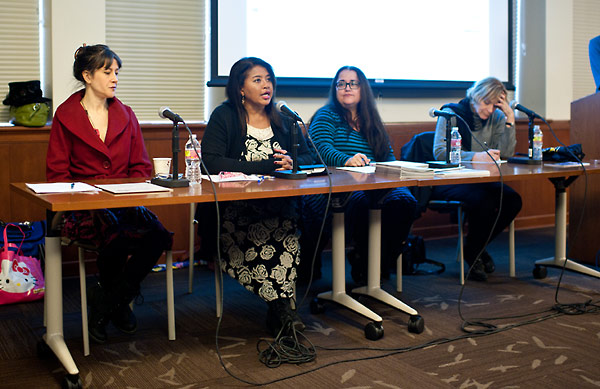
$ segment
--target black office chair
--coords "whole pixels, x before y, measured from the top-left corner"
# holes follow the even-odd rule
[[[460,283],[464,285],[464,260],[463,249],[464,215],[463,203],[459,201],[447,200],[430,200],[431,187],[418,187],[414,189],[413,194],[417,200],[421,212],[430,209],[440,212],[449,212],[456,215],[458,228],[457,260],[460,264]],[[401,148],[401,159],[406,161],[423,162],[435,160],[433,153],[434,136],[435,132],[431,131],[421,133],[414,135],[408,143]],[[512,221],[509,227],[509,265],[511,278],[515,276],[514,237],[514,221]]]

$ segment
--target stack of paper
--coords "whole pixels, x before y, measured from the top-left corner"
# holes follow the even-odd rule
[[[461,177],[483,177],[490,176],[490,170],[481,169],[483,170],[464,168],[463,166],[458,168],[440,169],[435,169],[435,176],[444,178]]]
[[[411,162],[407,161],[391,161],[387,162],[377,162],[375,172],[390,175],[397,175],[401,178],[409,178],[413,179],[422,178],[433,178],[435,173],[434,169],[428,167],[428,164],[424,163]]]

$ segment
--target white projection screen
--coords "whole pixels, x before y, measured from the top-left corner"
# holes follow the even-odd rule
[[[484,77],[495,76],[512,88],[512,17],[511,0],[268,0],[211,0],[211,79],[209,86],[220,86],[226,83],[231,65],[240,58],[247,56],[259,57],[272,64],[280,86],[301,87],[327,86],[337,69],[344,65],[353,65],[362,69],[375,88],[463,88]]]

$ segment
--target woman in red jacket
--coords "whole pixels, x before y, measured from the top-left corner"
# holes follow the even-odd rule
[[[69,181],[89,179],[143,177],[150,177],[152,166],[146,150],[138,121],[131,108],[125,105],[115,97],[121,60],[110,48],[104,45],[83,46],[76,51],[73,69],[75,78],[86,87],[73,94],[57,108],[52,124],[47,155],[47,181]],[[164,228],[155,215],[144,207],[71,212],[63,215],[62,236],[72,241],[92,244],[99,248],[97,262],[99,273],[99,282],[88,290],[89,310],[89,333],[94,341],[101,343],[107,341],[106,326],[110,321],[123,332],[132,333],[137,329],[136,319],[128,305],[139,293],[140,283],[151,270],[165,250],[172,246],[172,234]]]

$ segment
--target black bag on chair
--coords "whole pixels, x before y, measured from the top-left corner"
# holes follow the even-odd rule
[[[409,235],[402,255],[402,269],[403,275],[416,275],[437,274],[442,274],[445,270],[445,264],[427,258],[426,255],[425,242],[421,236]],[[438,269],[418,269],[423,264],[434,265]]]

